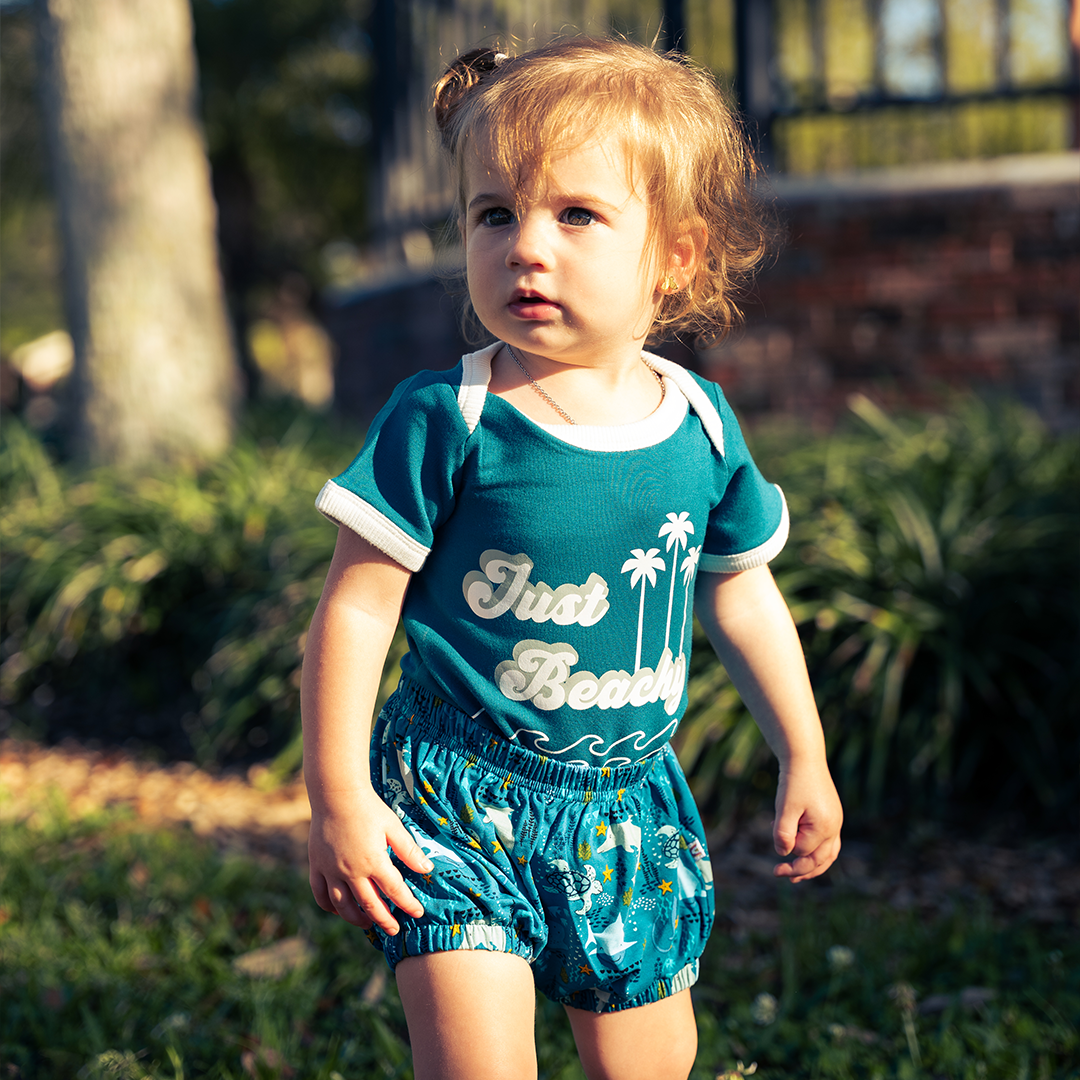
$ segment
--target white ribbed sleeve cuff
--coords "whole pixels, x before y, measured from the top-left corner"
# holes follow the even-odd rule
[[[316,508],[333,522],[347,526],[411,572],[420,571],[430,552],[429,548],[417,542],[386,516],[355,494],[329,480],[324,485],[316,500]]]
[[[741,553],[722,556],[702,553],[698,569],[703,572],[720,573],[732,573],[750,569],[770,562],[783,548],[789,535],[789,516],[786,501],[780,488],[775,485],[782,499],[782,518],[773,535],[761,545]]]

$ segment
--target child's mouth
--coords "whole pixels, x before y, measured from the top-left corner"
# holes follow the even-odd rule
[[[530,319],[547,318],[554,314],[558,306],[547,298],[539,294],[527,293],[519,293],[514,296],[509,306],[511,313],[521,318]]]

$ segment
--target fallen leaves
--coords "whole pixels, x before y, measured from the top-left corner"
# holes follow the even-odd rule
[[[307,966],[313,961],[316,955],[316,948],[299,934],[248,952],[233,959],[232,966],[235,971],[252,978],[280,979],[291,972]]]
[[[118,752],[91,750],[70,742],[54,748],[10,739],[0,741],[0,821],[30,819],[51,813],[58,796],[68,816],[76,820],[110,808],[128,808],[141,823],[154,827],[186,824],[198,835],[209,838],[225,850],[283,858],[300,865],[305,862],[310,809],[302,780],[268,790],[264,771],[255,766],[247,775],[213,776],[186,762],[160,768]]]

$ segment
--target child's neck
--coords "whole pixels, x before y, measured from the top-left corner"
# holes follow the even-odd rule
[[[613,426],[633,423],[649,416],[659,407],[664,395],[663,385],[656,373],[643,359],[640,351],[604,365],[588,366],[565,363],[515,348],[511,351],[504,345],[493,358],[489,391],[502,398],[535,423],[548,425],[571,424],[589,426]]]

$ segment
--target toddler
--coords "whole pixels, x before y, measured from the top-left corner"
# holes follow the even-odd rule
[[[484,48],[459,57],[436,86],[436,119],[456,180],[471,309],[494,341],[446,371],[422,373],[398,385],[352,464],[320,492],[317,507],[340,526],[334,557],[308,637],[303,676],[304,762],[312,809],[309,876],[318,905],[369,931],[394,969],[409,1028],[416,1078],[535,1078],[534,989],[565,1006],[588,1078],[686,1078],[695,1060],[696,1032],[690,993],[714,913],[713,882],[702,825],[670,741],[684,708],[694,611],[781,764],[774,836],[780,875],[798,882],[821,874],[838,855],[841,816],[797,633],[767,565],[785,543],[788,525],[783,494],[758,473],[720,388],[642,349],[659,328],[719,333],[734,320],[733,287],[762,256],[762,234],[747,187],[752,162],[711,77],[682,61],[624,41],[571,39],[512,57]],[[371,728],[382,666],[400,616],[409,642],[399,687]]]

